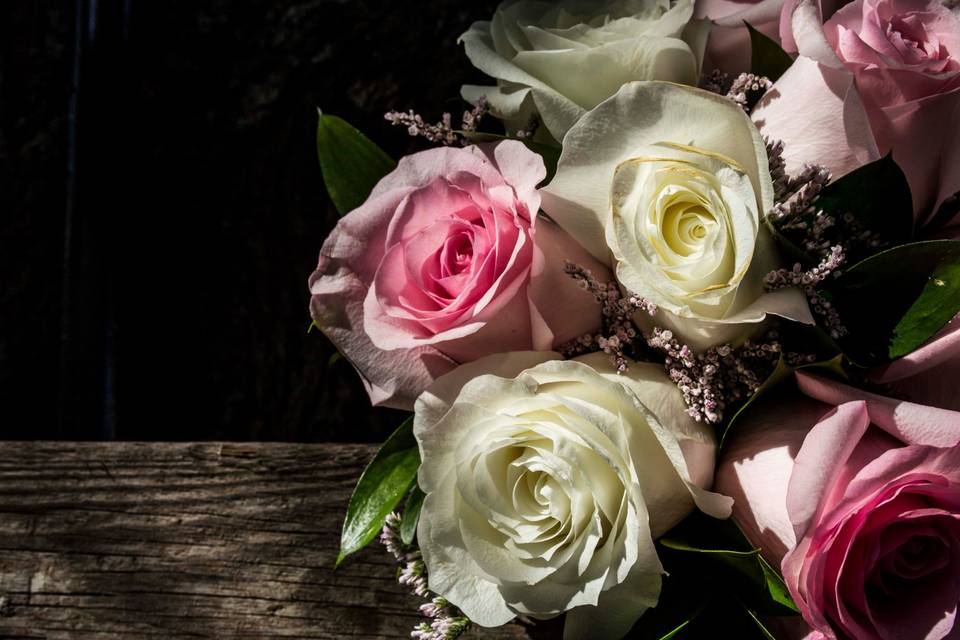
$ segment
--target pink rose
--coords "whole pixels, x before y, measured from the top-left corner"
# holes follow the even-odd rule
[[[805,161],[825,164],[837,177],[890,151],[910,182],[917,222],[928,223],[941,204],[960,189],[960,18],[936,0],[858,0],[840,9],[823,25],[814,0],[799,0],[792,16],[792,27],[800,56],[755,109],[753,116],[764,135],[784,142],[788,171],[797,171]],[[960,223],[956,218],[937,221],[943,224]]]
[[[960,413],[894,400],[801,372],[796,378],[803,395],[766,403],[739,425],[719,464],[714,489],[734,498],[734,518],[770,561],[779,564],[791,593],[807,624],[816,631],[809,638],[894,640],[955,638],[960,632],[957,610],[960,599]]]
[[[710,19],[713,23],[707,44],[704,69],[708,71],[717,68],[726,73],[733,74],[750,71],[752,55],[751,40],[745,22],[778,43],[789,53],[796,53],[797,49],[792,33],[791,16],[797,0],[696,0],[694,16],[699,19]],[[828,17],[847,0],[822,0],[823,15]]]
[[[494,353],[519,350],[547,350],[600,327],[600,306],[563,271],[565,259],[589,268],[600,277],[609,277],[609,272],[550,220],[537,217],[540,201],[537,186],[546,175],[542,159],[519,142],[505,141],[495,145],[431,149],[401,159],[396,169],[378,183],[366,202],[340,220],[323,245],[317,269],[310,278],[311,313],[318,326],[359,371],[374,404],[408,409],[432,380],[461,363]]]
[[[710,19],[713,23],[708,39],[704,67],[707,72],[715,68],[731,75],[750,71],[751,61],[751,46],[749,34],[744,22],[749,23],[755,28],[776,41],[781,42],[780,33],[781,15],[785,0],[696,0],[694,18],[701,19]],[[789,13],[787,19],[789,27]]]

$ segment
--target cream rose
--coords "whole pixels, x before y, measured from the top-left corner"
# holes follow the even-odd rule
[[[476,22],[461,37],[471,62],[480,70],[497,80],[497,87],[464,85],[462,96],[474,104],[484,95],[494,115],[506,120],[508,127],[514,129],[526,127],[534,113],[539,113],[545,128],[558,142],[584,113],[615,93],[625,83],[637,80],[664,80],[693,85],[698,83],[709,26],[708,20],[693,20],[693,0],[622,0],[593,3],[571,0],[556,2],[521,0],[500,3],[491,21]]]
[[[548,618],[568,610],[564,638],[620,638],[646,609],[656,605],[663,571],[652,542],[697,506],[714,516],[728,517],[732,501],[704,489],[712,482],[715,446],[711,430],[690,419],[680,393],[657,364],[632,363],[627,374],[618,376],[606,354],[596,353],[565,362],[552,352],[518,352],[488,357],[465,365],[438,379],[417,401],[414,428],[422,458],[418,482],[426,494],[419,521],[418,540],[429,573],[429,588],[455,604],[480,626],[500,626],[519,614]]]
[[[728,99],[701,90],[660,82],[638,82],[625,85],[617,94],[590,112],[567,134],[555,179],[542,191],[542,208],[594,255],[612,265],[623,287],[657,304],[661,311],[654,320],[698,349],[747,338],[770,313],[807,323],[813,322],[803,293],[791,288],[765,293],[762,277],[779,266],[777,253],[762,220],[774,201],[764,142],[746,114]],[[637,318],[650,322],[645,313]]]

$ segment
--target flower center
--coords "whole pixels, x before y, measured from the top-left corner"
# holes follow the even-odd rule
[[[473,258],[473,244],[471,234],[465,230],[447,238],[440,251],[440,269],[441,277],[446,277],[458,275],[469,269]]]
[[[876,593],[882,593],[889,597],[897,597],[907,593],[914,588],[912,584],[933,574],[948,566],[950,562],[950,550],[941,537],[928,534],[920,534],[912,536],[880,559],[868,581]]]
[[[949,59],[949,54],[938,38],[928,33],[921,15],[914,12],[892,17],[886,26],[886,34],[889,41],[900,54],[905,62],[909,64],[918,64],[926,62],[937,62]]]

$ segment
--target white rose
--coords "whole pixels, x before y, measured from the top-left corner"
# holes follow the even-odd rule
[[[661,82],[638,82],[625,85],[617,94],[587,114],[566,136],[556,176],[542,191],[542,208],[594,255],[612,264],[623,287],[657,304],[661,310],[652,321],[670,329],[695,349],[746,339],[770,313],[810,324],[814,323],[803,293],[793,287],[765,293],[763,276],[779,266],[777,252],[762,219],[774,202],[764,142],[748,116],[733,101],[705,91]],[[650,316],[638,314],[638,321],[650,323]]]
[[[688,514],[696,505],[716,517],[728,517],[732,500],[705,490],[712,481],[715,445],[711,430],[691,420],[679,392],[657,364],[634,363],[625,375],[617,375],[607,355],[598,352],[566,362],[551,352],[522,352],[491,356],[463,366],[441,377],[417,401],[414,428],[422,458],[418,483],[426,493],[418,528],[418,540],[428,571],[430,589],[448,599],[480,626],[498,626],[521,614],[547,618],[567,611],[565,638],[620,638],[646,609],[656,605],[663,572],[652,541]]]
[[[694,85],[699,81],[703,55],[710,26],[708,21],[693,20],[693,0],[679,0],[672,8],[670,0],[618,0],[605,2],[510,0],[499,5],[491,21],[476,22],[461,37],[470,60],[480,70],[498,81],[495,87],[464,85],[461,95],[474,104],[484,95],[493,114],[507,121],[508,128],[515,129],[526,127],[534,113],[539,113],[543,124],[558,142],[584,113],[612,95],[625,83],[637,80],[663,80]]]

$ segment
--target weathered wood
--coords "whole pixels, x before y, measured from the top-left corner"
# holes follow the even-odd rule
[[[341,522],[351,489],[373,449],[370,445],[0,443],[0,638],[130,640],[180,638],[408,638],[410,630],[419,620],[417,600],[396,583],[394,559],[377,543],[333,571]],[[520,626],[473,631],[471,638],[526,638]]]

